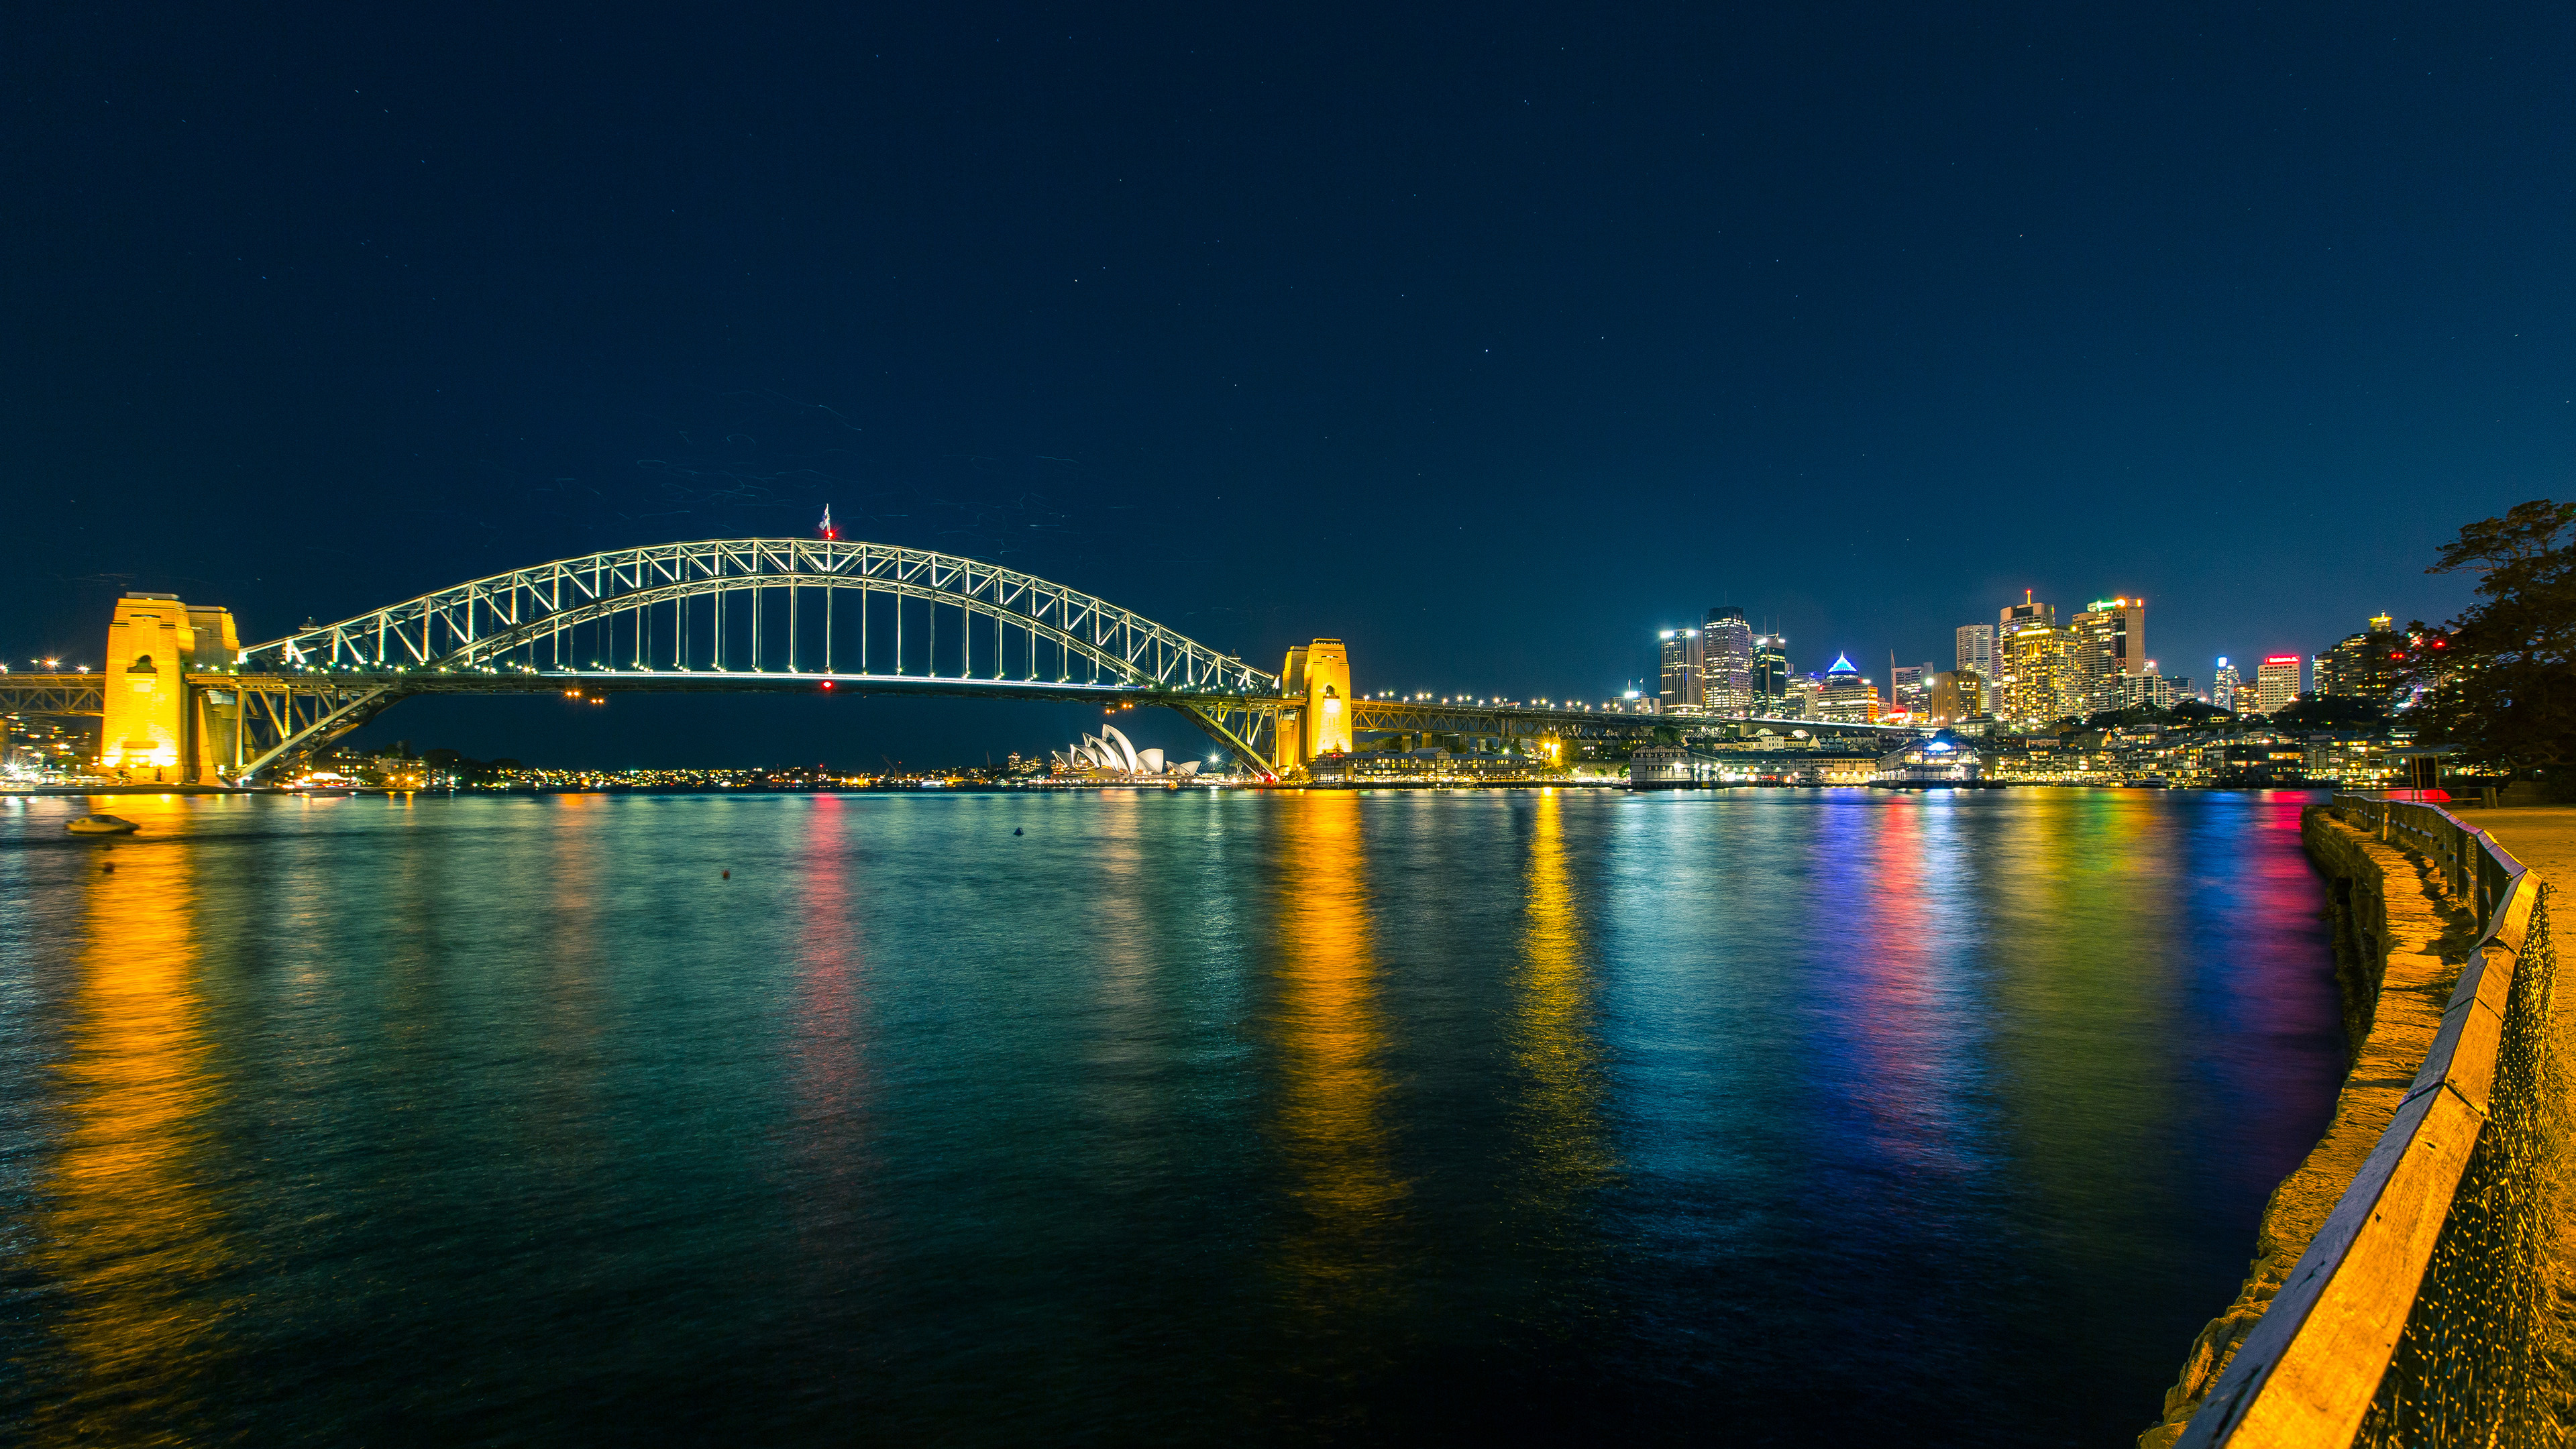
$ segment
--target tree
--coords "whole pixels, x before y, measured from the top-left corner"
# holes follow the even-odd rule
[[[2504,515],[2463,526],[2457,540],[2446,545],[2428,572],[2477,571],[2479,602],[2442,628],[2413,622],[2403,664],[2406,679],[2424,692],[2414,716],[2420,740],[2457,745],[2473,761],[2544,771],[2560,784],[2576,767],[2576,502],[2556,503],[2545,499],[2519,504]]]

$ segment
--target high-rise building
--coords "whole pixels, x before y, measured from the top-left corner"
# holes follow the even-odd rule
[[[1937,728],[1951,726],[1985,714],[1986,683],[1974,670],[1962,669],[1936,674],[1929,689],[1923,722]]]
[[[1752,695],[1751,676],[1755,638],[1741,608],[1719,605],[1708,610],[1702,634],[1704,666],[1704,704],[1721,715],[1739,718],[1751,712]]]
[[[2114,702],[2122,696],[2116,681],[2142,673],[2144,660],[2145,601],[2123,597],[2096,601],[2072,620],[2068,663],[2070,692],[2081,699],[2086,710],[2120,707]]]
[[[2028,614],[1999,640],[2002,696],[1998,715],[2012,726],[2027,729],[2046,726],[2066,714],[2064,698],[2066,635],[2035,614]]]
[[[2161,675],[2154,661],[2146,661],[2144,673],[2115,676],[2111,685],[2112,708],[2124,709],[2145,706],[2168,710],[2186,699],[2193,698],[2192,681],[2185,677],[2168,678]]]
[[[1660,630],[1659,695],[1662,711],[1669,712],[1679,709],[1697,710],[1703,706],[1704,676],[1703,648],[1700,631],[1696,629]]]
[[[2033,601],[2031,590],[2025,590],[2025,600],[2022,604],[2005,606],[2000,612],[1996,635],[1996,648],[2000,651],[2004,646],[2004,642],[2015,629],[2034,622],[2046,627],[2055,628],[2055,614],[2053,605]]]
[[[1824,677],[1817,695],[1817,717],[1826,721],[1846,723],[1873,723],[1879,714],[1879,701],[1874,683],[1859,672],[1844,655],[1839,655]]]
[[[1758,715],[1781,716],[1787,702],[1790,673],[1784,636],[1764,635],[1755,637],[1751,672],[1752,712]]]
[[[2239,675],[2226,656],[2219,656],[2216,662],[2209,702],[2218,709],[2234,712],[2239,684]]]
[[[1927,708],[1933,681],[1939,672],[1933,663],[1927,661],[1919,666],[1892,666],[1890,694],[1892,707],[1906,712],[1910,717],[1919,718]]]
[[[2367,699],[2393,707],[2403,688],[2400,672],[2406,640],[2395,632],[2389,615],[2371,617],[2367,630],[2346,637],[2319,659],[2313,685],[2318,695]]]
[[[1819,700],[1823,683],[1812,674],[1790,677],[1783,706],[1783,717],[1793,719],[1821,719]]]
[[[1971,623],[1954,629],[1955,648],[1954,671],[1975,671],[1981,678],[1992,679],[1995,672],[1996,626]]]
[[[2266,656],[2258,668],[2255,688],[2257,713],[2270,716],[2296,702],[2302,690],[2303,658],[2295,654]]]

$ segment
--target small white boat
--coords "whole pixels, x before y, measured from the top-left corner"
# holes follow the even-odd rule
[[[96,835],[129,834],[139,829],[138,824],[112,815],[82,815],[66,822],[65,829],[74,834]]]

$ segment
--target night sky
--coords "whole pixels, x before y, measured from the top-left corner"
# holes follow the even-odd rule
[[[116,591],[153,588],[232,607],[251,641],[519,565],[633,543],[808,531],[826,503],[850,536],[992,558],[1101,595],[1263,665],[1316,634],[1349,640],[1359,687],[1605,698],[1649,671],[1653,632],[1728,602],[1789,633],[1795,667],[1950,660],[1950,632],[2032,589],[2064,611],[2115,592],[2149,599],[2149,654],[2206,685],[2213,656],[2320,650],[2372,613],[2447,618],[2467,586],[2421,570],[2459,523],[2569,490],[2576,440],[2576,11],[2561,7],[1716,8],[1136,15],[1121,9],[608,12],[251,12],[32,6],[13,15],[7,47],[5,456],[0,651],[95,661]],[[407,702],[363,735],[564,764],[951,761],[1056,745],[1095,715],[1081,707],[899,701],[625,699],[587,711],[548,700]],[[1139,744],[1197,739],[1137,714]]]

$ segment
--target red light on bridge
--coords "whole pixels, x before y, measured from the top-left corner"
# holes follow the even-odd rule
[[[834,686],[831,681],[823,681],[820,688],[826,691],[832,690]]]

